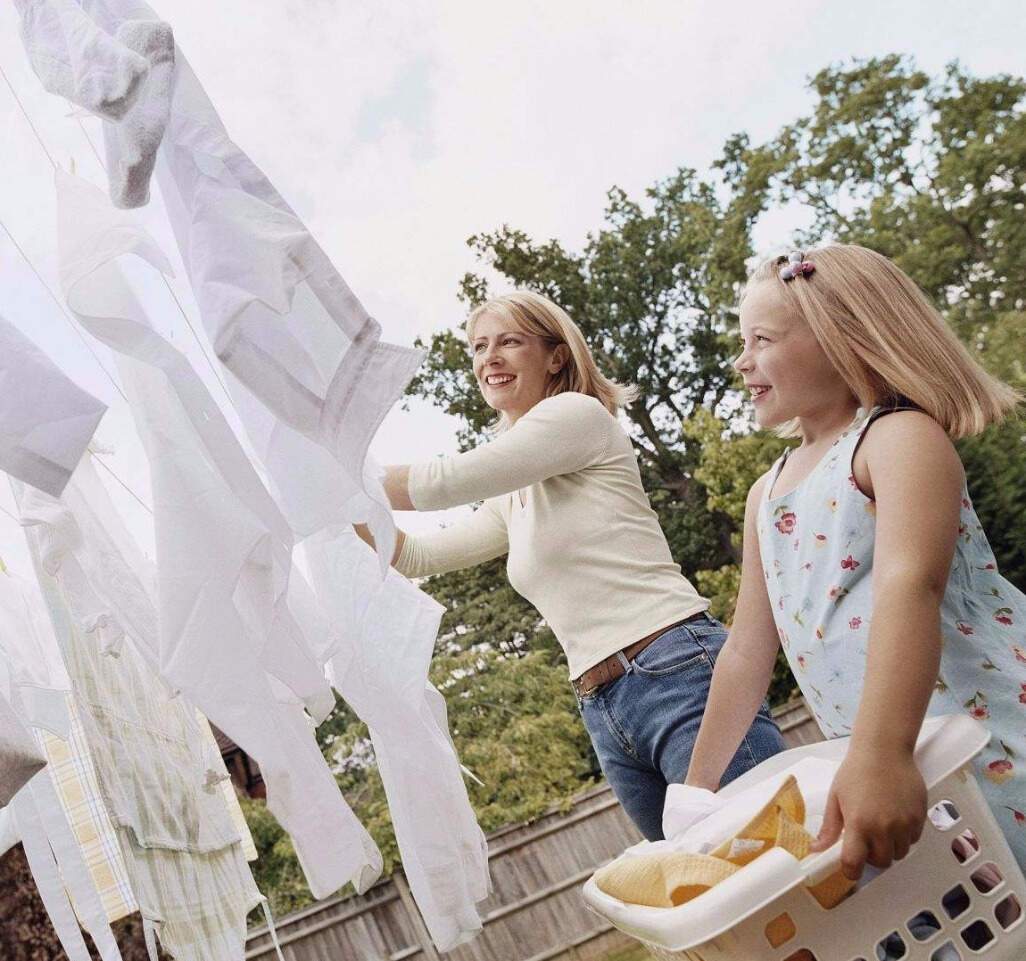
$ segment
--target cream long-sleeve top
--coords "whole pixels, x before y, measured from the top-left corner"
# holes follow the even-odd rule
[[[410,578],[465,568],[508,553],[507,572],[512,587],[539,609],[568,656],[570,678],[576,678],[609,655],[666,626],[708,608],[708,601],[700,596],[673,561],[663,532],[643,488],[633,447],[624,429],[595,397],[569,391],[542,400],[493,441],[461,454],[411,466],[408,491],[416,510],[434,510],[484,501],[468,520],[428,535],[407,536],[394,567]]]

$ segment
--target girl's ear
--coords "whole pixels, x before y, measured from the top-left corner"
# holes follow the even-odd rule
[[[549,368],[550,373],[554,374],[559,373],[569,360],[570,356],[569,346],[564,343],[560,343],[554,350],[550,361]]]

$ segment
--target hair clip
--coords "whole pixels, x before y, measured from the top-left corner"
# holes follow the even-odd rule
[[[786,282],[791,280],[798,276],[803,276],[807,277],[815,271],[815,267],[814,263],[803,259],[803,254],[799,251],[795,251],[788,255],[788,263],[779,270],[779,276],[781,280]]]

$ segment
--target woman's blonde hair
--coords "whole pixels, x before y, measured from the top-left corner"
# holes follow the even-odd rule
[[[636,387],[620,384],[601,373],[580,330],[565,310],[544,296],[530,291],[516,291],[489,300],[473,310],[465,324],[468,341],[473,342],[476,324],[485,315],[495,316],[515,330],[540,337],[552,348],[565,343],[569,351],[569,357],[547,386],[546,396],[552,396],[569,390],[596,397],[613,416],[637,398]],[[504,417],[499,417],[498,429],[504,428]]]
[[[802,259],[815,265],[815,272],[786,281],[780,278],[780,269],[789,263],[786,255],[766,260],[751,274],[746,288],[767,281],[777,284],[787,303],[806,321],[830,360],[863,408],[911,404],[931,416],[954,438],[975,434],[1004,418],[1023,398],[1016,390],[986,372],[972,356],[914,282],[888,258],[858,245],[830,244],[803,252]],[[782,425],[778,433],[794,436],[797,424]]]

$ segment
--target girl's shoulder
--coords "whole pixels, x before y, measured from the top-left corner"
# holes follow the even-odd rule
[[[852,456],[851,471],[859,487],[868,496],[873,497],[873,474],[884,472],[890,473],[928,465],[933,470],[965,477],[960,459],[952,441],[942,426],[933,418],[924,412],[913,409],[874,411],[868,418]]]
[[[870,413],[861,432],[856,450],[886,456],[896,455],[904,458],[921,452],[925,453],[955,450],[953,442],[941,425],[927,413],[916,409],[903,408],[893,410],[877,409]]]

